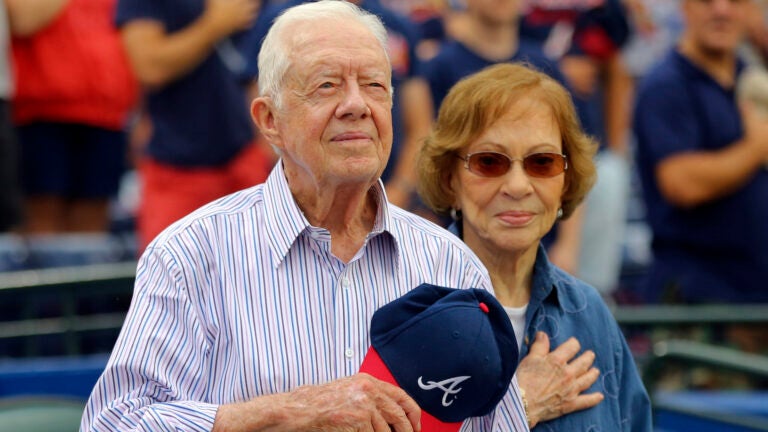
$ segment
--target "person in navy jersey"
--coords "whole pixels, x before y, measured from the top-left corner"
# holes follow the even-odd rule
[[[685,27],[678,43],[659,64],[649,71],[639,87],[633,125],[637,140],[637,161],[652,237],[653,262],[642,295],[648,302],[722,303],[768,302],[768,199],[768,169],[768,121],[758,113],[756,107],[739,103],[735,91],[745,66],[736,53],[743,40],[752,0],[682,0],[681,7]]]
[[[145,88],[145,111],[150,124],[151,134],[138,164],[141,188],[138,221],[139,251],[167,226],[199,207],[222,196],[263,181],[272,165],[270,154],[256,144],[253,126],[248,116],[246,93],[240,81],[244,61],[239,51],[243,31],[251,26],[260,9],[263,0],[118,0],[116,21],[136,75]]]
[[[349,0],[363,9],[381,18],[388,32],[388,54],[393,67],[392,74],[394,90],[393,120],[394,134],[391,160],[382,175],[390,202],[407,209],[411,208],[411,201],[416,185],[416,169],[413,163],[420,142],[428,133],[432,115],[429,103],[429,91],[425,81],[420,78],[417,72],[420,68],[420,61],[415,52],[421,38],[420,31],[410,19],[384,6],[377,0]],[[256,22],[246,38],[243,51],[248,60],[243,73],[244,80],[251,80],[258,76],[258,65],[255,61],[263,39],[273,21],[280,13],[289,8],[310,1],[308,0],[289,0],[281,3],[276,3],[265,9]]]

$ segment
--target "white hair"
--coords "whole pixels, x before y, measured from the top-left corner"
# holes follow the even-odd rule
[[[260,96],[268,96],[272,98],[277,108],[281,108],[281,92],[285,75],[290,65],[290,47],[287,43],[289,31],[301,23],[309,25],[328,25],[317,21],[342,20],[351,20],[363,25],[376,37],[389,62],[387,51],[387,32],[381,20],[376,16],[359,8],[358,6],[343,0],[322,0],[315,2],[305,3],[285,10],[274,22],[264,39],[258,57],[258,87]]]

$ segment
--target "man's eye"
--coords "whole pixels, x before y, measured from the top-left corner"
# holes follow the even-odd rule
[[[333,83],[329,82],[324,82],[318,87],[324,89],[333,88]]]

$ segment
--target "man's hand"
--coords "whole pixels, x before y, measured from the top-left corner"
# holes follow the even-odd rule
[[[586,394],[581,394],[599,378],[599,370],[593,366],[595,353],[589,350],[574,358],[581,348],[579,342],[572,337],[550,353],[549,337],[543,332],[538,332],[527,356],[522,359],[516,372],[519,385],[524,391],[528,405],[528,419],[531,429],[540,422],[554,419],[566,414],[595,406],[604,399],[604,395],[598,392]]]
[[[261,7],[261,0],[207,0],[204,15],[216,33],[217,37],[222,38],[227,36],[232,33],[249,28],[255,19]]]
[[[743,72],[738,79],[736,88],[744,131],[745,140],[752,144],[756,153],[763,155],[764,160],[768,161],[768,120],[768,85],[768,72],[756,68],[752,68]]]
[[[421,411],[416,402],[400,388],[362,373],[322,385],[301,387],[287,393],[259,397],[245,403],[222,405],[219,409],[214,426],[214,431],[252,431],[259,430],[282,431],[345,431],[408,432],[420,430]]]

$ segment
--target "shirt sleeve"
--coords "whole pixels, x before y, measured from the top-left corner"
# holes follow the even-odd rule
[[[118,0],[116,8],[115,21],[117,26],[119,27],[132,20],[139,19],[147,19],[159,21],[164,21],[162,11],[161,1],[155,0]]]
[[[198,313],[189,300],[184,280],[173,257],[157,249],[149,249],[139,262],[133,301],[107,367],[97,383],[86,406],[80,431],[148,431],[171,430],[210,431],[219,405],[205,402],[209,400],[206,390],[209,377],[206,369],[209,348]]]
[[[639,374],[634,358],[618,325],[614,323],[614,331],[618,340],[616,345],[620,347],[617,362],[619,366],[620,376],[618,399],[620,409],[622,430],[626,432],[649,432],[653,430],[651,405],[649,397]]]
[[[689,97],[685,83],[665,84],[645,87],[639,95],[635,111],[634,128],[637,140],[638,148],[654,165],[668,156],[685,151],[697,150],[700,145],[700,133],[697,127],[697,123],[695,102]]]

